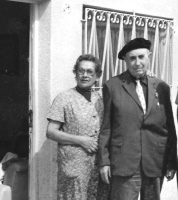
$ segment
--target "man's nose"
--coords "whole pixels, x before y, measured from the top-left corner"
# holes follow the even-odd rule
[[[136,61],[135,63],[138,67],[140,64],[140,59],[138,58],[136,58]]]

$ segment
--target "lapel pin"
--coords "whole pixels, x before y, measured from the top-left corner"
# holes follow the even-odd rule
[[[157,99],[158,97],[158,93],[156,91],[155,95]]]

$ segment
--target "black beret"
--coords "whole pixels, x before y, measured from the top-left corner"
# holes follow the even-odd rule
[[[129,51],[141,48],[145,48],[149,50],[150,50],[151,44],[150,40],[147,40],[143,38],[136,38],[134,39],[129,41],[122,49],[119,53],[118,56],[119,59],[124,60],[124,58],[123,58],[128,51],[129,53]]]

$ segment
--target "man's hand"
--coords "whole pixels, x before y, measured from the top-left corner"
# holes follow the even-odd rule
[[[165,175],[167,179],[167,181],[169,181],[173,179],[176,172],[175,170],[167,170],[166,175]]]
[[[101,167],[100,170],[100,174],[103,181],[108,184],[110,183],[109,179],[111,176],[110,166],[103,166],[105,167]]]

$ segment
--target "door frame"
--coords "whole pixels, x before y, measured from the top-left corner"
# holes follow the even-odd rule
[[[38,36],[39,12],[38,3],[47,0],[6,0],[8,1],[24,3],[29,3],[30,5],[30,19],[29,40],[29,110],[32,118],[30,127],[29,128],[29,143],[30,141],[29,148],[29,175],[28,173],[29,181],[28,185],[29,193],[29,200],[38,200],[38,189],[37,172],[38,164],[37,166],[38,161],[36,156],[34,156],[38,151],[38,137],[35,136],[36,129],[38,121],[36,118],[36,109],[35,109],[38,102],[38,91],[36,86],[38,79],[38,44],[39,44],[38,40]]]
[[[30,143],[29,166],[29,176],[28,174],[29,180],[29,185],[28,183],[29,191],[29,200],[37,200],[38,198],[38,183],[37,179],[38,175],[37,174],[37,170],[38,166],[37,165],[38,161],[36,156],[35,155],[38,151],[38,146],[37,144],[38,140],[34,133],[36,132],[36,129],[38,121],[36,118],[36,109],[35,109],[38,102],[38,87],[35,86],[38,82],[38,50],[37,52],[38,46],[38,23],[39,25],[38,18],[39,18],[38,13],[38,6],[37,2],[40,2],[37,0],[35,4],[34,1],[36,0],[28,0],[26,1],[31,2],[30,9],[30,20],[29,41],[29,109],[31,112],[31,125],[29,128]]]
[[[6,1],[11,1],[25,3],[38,3],[46,0],[8,0]]]

